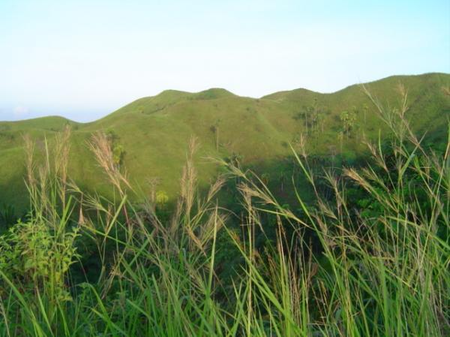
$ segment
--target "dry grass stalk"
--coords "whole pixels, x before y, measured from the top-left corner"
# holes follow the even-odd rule
[[[122,197],[125,196],[125,193],[123,185],[131,190],[131,186],[125,175],[121,173],[119,167],[115,164],[114,159],[113,149],[111,148],[111,144],[108,138],[104,132],[98,132],[92,135],[92,140],[88,143],[89,147],[94,154],[99,165],[104,171],[107,175],[110,181],[113,185],[119,192]]]
[[[25,152],[26,157],[25,158],[27,178],[27,182],[31,190],[35,189],[36,185],[35,170],[34,156],[35,148],[35,144],[32,140],[29,134],[27,134],[23,136]]]
[[[71,128],[67,125],[62,132],[57,134],[55,139],[54,156],[54,170],[55,176],[59,178],[61,183],[59,190],[60,194],[60,198],[63,204],[63,208],[65,208],[66,198],[67,185],[68,173],[67,175],[69,161],[70,147]]]
[[[194,156],[198,148],[198,141],[196,137],[191,137],[189,144],[189,148],[185,166],[184,165],[183,169],[180,187],[181,187],[180,194],[184,207],[185,214],[189,217],[194,203],[195,195],[197,180],[197,173],[194,164]]]

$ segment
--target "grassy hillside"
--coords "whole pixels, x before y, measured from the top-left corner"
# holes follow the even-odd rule
[[[449,188],[450,142],[443,142],[445,150],[433,153],[419,144],[401,110],[380,109],[380,114],[391,117],[384,126],[394,134],[373,148],[371,163],[338,171],[333,168],[324,176],[316,175],[311,160],[317,160],[304,152],[296,158],[296,166],[308,180],[308,185],[315,191],[312,200],[305,200],[299,192],[296,202],[300,209],[292,209],[276,198],[264,181],[232,164],[227,165],[231,180],[238,179],[241,195],[233,200],[243,206],[238,212],[217,205],[217,193],[223,186],[219,183],[211,186],[207,197],[195,202],[199,192],[195,187],[195,167],[190,154],[185,165],[189,174],[183,175],[177,211],[168,215],[166,205],[158,203],[146,208],[136,207],[118,181],[127,181],[115,167],[104,135],[95,135],[96,142],[93,149],[111,180],[116,185],[120,200],[108,204],[99,196],[90,196],[74,186],[67,190],[65,169],[30,176],[30,194],[32,213],[0,234],[0,336],[66,336],[213,336],[291,337],[330,336],[362,337],[421,336],[445,337],[450,335],[450,304]],[[65,162],[50,154],[45,162],[60,165]],[[59,145],[68,142],[66,137],[60,138]]]
[[[211,157],[229,158],[237,156],[244,165],[264,167],[273,175],[278,174],[271,164],[291,154],[289,144],[299,143],[302,134],[306,136],[308,153],[330,157],[340,156],[350,161],[363,151],[363,136],[375,139],[381,129],[381,122],[375,114],[375,108],[360,86],[355,85],[331,94],[323,94],[301,89],[276,93],[257,99],[237,96],[223,89],[212,89],[197,93],[168,90],[156,96],[139,99],[103,118],[92,123],[80,124],[58,117],[49,117],[17,122],[0,122],[0,203],[12,204],[21,209],[25,208],[24,162],[23,135],[28,133],[35,141],[37,152],[45,150],[45,137],[51,142],[55,134],[68,124],[72,127],[70,174],[82,188],[106,193],[109,188],[86,144],[94,132],[101,131],[108,133],[121,153],[122,162],[136,186],[140,186],[142,193],[148,193],[148,179],[157,177],[160,182],[158,189],[166,192],[172,200],[177,193],[182,166],[185,161],[188,141],[193,136],[198,137],[201,147],[197,154],[197,165],[199,169],[200,187],[206,187],[216,173],[217,167],[206,158]],[[367,84],[368,90],[384,104],[391,106],[399,106],[398,85],[402,84],[408,92],[408,118],[416,130],[428,133],[428,143],[444,138],[450,111],[450,74],[426,74],[418,76],[395,76]],[[346,125],[342,118],[349,117],[350,122]]]

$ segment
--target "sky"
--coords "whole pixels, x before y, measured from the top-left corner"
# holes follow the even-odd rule
[[[214,87],[221,87],[241,96],[260,97],[277,91],[304,88],[321,92],[333,92],[352,84],[370,81],[393,75],[418,74],[430,72],[450,72],[450,1],[427,0],[305,1],[277,0],[273,1],[239,0],[178,1],[124,0],[64,0],[0,0],[0,120],[17,120],[49,115],[58,115],[82,122],[98,119],[141,97],[155,95],[167,88],[195,92]]]

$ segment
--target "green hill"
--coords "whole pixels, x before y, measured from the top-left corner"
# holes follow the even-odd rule
[[[148,178],[160,177],[160,190],[164,190],[173,199],[176,195],[189,139],[195,135],[201,144],[197,157],[200,186],[206,186],[217,173],[217,167],[205,158],[214,157],[228,158],[238,156],[243,164],[265,168],[292,154],[288,144],[297,142],[300,134],[307,134],[307,147],[311,154],[326,156],[339,154],[349,159],[356,157],[364,151],[363,134],[372,139],[377,137],[382,125],[375,112],[375,108],[358,84],[330,94],[323,94],[302,89],[275,93],[258,99],[238,96],[223,89],[211,89],[197,93],[167,90],[154,97],[141,98],[123,107],[98,121],[82,124],[59,117],[50,117],[14,122],[0,122],[0,203],[11,204],[19,208],[26,207],[26,191],[23,179],[25,170],[24,165],[23,134],[29,134],[35,140],[37,151],[45,148],[44,138],[51,142],[52,137],[66,125],[70,125],[72,129],[70,167],[70,175],[80,186],[92,191],[107,192],[109,187],[86,144],[94,132],[103,131],[114,136],[115,140],[124,150],[123,163],[133,184],[139,185],[144,194],[148,188]],[[365,85],[384,105],[399,106],[399,95],[396,89],[400,83],[407,89],[410,109],[407,114],[415,130],[428,133],[428,142],[436,142],[446,137],[447,125],[450,114],[450,98],[448,91],[450,84],[450,75],[437,73],[415,76],[394,76]],[[338,134],[344,129],[340,116],[344,110],[356,117],[350,134],[341,139]]]

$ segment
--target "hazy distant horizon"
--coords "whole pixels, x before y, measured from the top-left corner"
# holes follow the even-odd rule
[[[145,97],[151,97],[156,96],[167,90],[182,91],[184,92],[195,93],[215,88],[225,89],[236,95],[243,97],[260,98],[277,92],[294,90],[299,89],[304,89],[326,94],[333,93],[344,89],[350,86],[359,84],[372,82],[393,76],[417,76],[434,73],[445,73],[443,72],[424,72],[426,73],[414,74],[394,74],[384,77],[365,81],[361,81],[353,83],[350,83],[336,90],[326,92],[316,91],[302,86],[295,88],[289,88],[266,93],[260,96],[255,96],[243,95],[221,87],[216,86],[197,91],[182,90],[175,88],[170,88],[159,91],[153,94],[138,97],[126,102],[119,106],[115,107],[108,111],[92,111],[92,119],[85,115],[85,119],[79,119],[77,115],[77,111],[69,111],[58,113],[50,113],[46,114],[45,112],[39,113],[35,116],[26,115],[22,117],[18,116],[16,118],[0,120],[0,122],[5,121],[17,121],[52,116],[64,117],[75,122],[86,123],[92,122],[102,118],[130,103],[138,99]],[[0,116],[2,115],[2,111],[0,108]],[[69,116],[73,114],[73,119]]]
[[[353,84],[372,81],[395,75],[414,75],[432,72],[450,73],[450,1],[391,1],[362,2],[354,0],[341,2],[323,1],[314,2],[286,0],[274,1],[228,1],[224,2],[196,1],[169,1],[163,2],[137,0],[124,3],[112,0],[81,1],[62,1],[1,0],[0,5],[0,120],[18,120],[50,115],[59,115],[80,122],[92,121],[102,117],[140,97],[151,96],[168,89],[196,92],[219,86],[241,96],[260,97],[274,92],[302,88],[325,93],[337,91]]]

